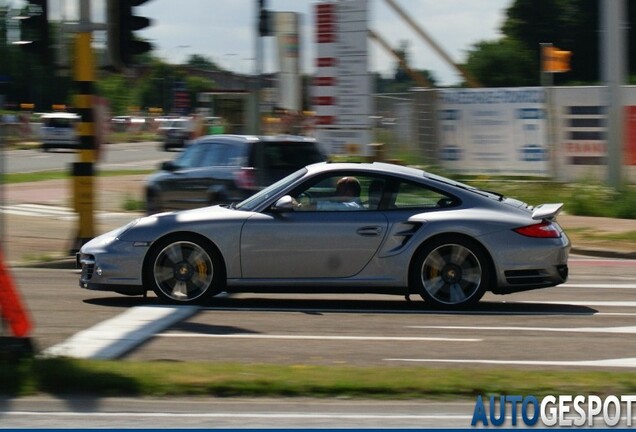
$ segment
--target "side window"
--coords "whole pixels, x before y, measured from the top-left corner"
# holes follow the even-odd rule
[[[224,143],[209,143],[204,145],[205,149],[200,166],[237,167],[244,165],[244,158],[242,152],[242,146],[238,145],[232,145]]]
[[[181,155],[176,162],[176,163],[180,169],[188,169],[195,168],[201,166],[202,159],[204,155],[205,145],[194,145],[186,148],[186,149]]]
[[[305,187],[301,187],[294,197],[300,205],[295,210],[300,211],[350,211],[379,210],[385,183],[383,179],[370,176],[357,175],[356,173],[339,173],[321,179]]]
[[[226,166],[226,153],[227,145],[222,144],[218,143],[209,143],[204,145],[203,146],[205,150],[202,155],[202,159],[199,166],[209,167],[210,166]]]
[[[456,199],[440,192],[416,183],[405,182],[401,182],[398,187],[392,207],[397,209],[414,208],[433,209],[443,207],[450,207],[456,204]]]
[[[228,145],[225,152],[225,166],[231,166],[240,167],[246,165],[244,153],[245,151],[245,146],[239,145]]]

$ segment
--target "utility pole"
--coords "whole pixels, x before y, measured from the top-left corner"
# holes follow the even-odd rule
[[[622,177],[624,130],[624,100],[622,94],[622,87],[625,83],[626,71],[626,8],[623,0],[601,0],[601,22],[602,36],[601,53],[602,76],[606,86],[606,95],[605,100],[607,120],[606,125],[607,182],[610,187],[617,189],[621,187]]]
[[[92,32],[92,24],[90,20],[90,0],[80,0],[80,20],[78,30],[74,38],[74,48],[75,58],[73,75],[75,88],[74,106],[80,119],[76,127],[79,138],[79,161],[72,163],[71,173],[73,181],[73,193],[75,210],[79,215],[77,232],[71,252],[77,252],[83,245],[94,237],[94,183],[95,165],[97,153],[96,145],[94,119],[95,70],[91,46]]]

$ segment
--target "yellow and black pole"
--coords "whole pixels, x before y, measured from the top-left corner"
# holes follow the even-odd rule
[[[72,176],[74,205],[75,210],[78,215],[78,229],[71,252],[77,252],[81,246],[94,237],[94,180],[96,156],[97,152],[96,145],[94,117],[95,70],[91,45],[92,33],[90,19],[90,0],[80,0],[80,26],[74,41],[74,83],[76,90],[74,101],[74,106],[80,119],[76,127],[79,139],[79,161],[72,163],[71,172]]]

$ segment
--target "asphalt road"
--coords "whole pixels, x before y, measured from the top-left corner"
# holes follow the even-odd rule
[[[504,364],[511,367],[530,368],[586,368],[636,368],[636,347],[627,342],[636,331],[636,263],[632,261],[572,257],[570,263],[572,276],[566,285],[504,296],[487,295],[473,310],[462,312],[442,312],[431,310],[416,296],[409,303],[401,297],[370,295],[317,296],[244,294],[217,299],[191,316],[160,331],[142,345],[122,355],[125,360],[192,360],[250,362],[269,362],[281,364],[370,365],[454,367]],[[122,296],[114,293],[87,291],[78,287],[76,270],[16,269],[12,272],[35,321],[34,339],[40,349],[59,344],[74,334],[136,307],[156,305],[158,301],[152,294],[147,298]]]
[[[121,356],[123,360],[175,360],[175,368],[189,360],[252,362],[273,362],[281,364],[331,364],[410,366],[415,364],[441,368],[490,367],[501,365],[512,368],[622,370],[636,370],[636,349],[631,341],[636,330],[636,262],[572,256],[570,280],[563,286],[500,297],[488,296],[470,312],[435,312],[418,299],[408,302],[399,297],[375,296],[285,296],[248,295],[220,298],[190,317],[158,332],[145,343]],[[389,401],[286,399],[218,399],[214,398],[142,399],[65,399],[40,397],[0,400],[0,417],[3,427],[124,428],[148,427],[185,428],[402,428],[469,427],[475,402]],[[34,339],[40,350],[61,343],[80,331],[144,306],[158,305],[155,298],[126,297],[115,294],[87,291],[77,287],[77,271],[65,270],[13,268],[12,273],[35,322]]]
[[[144,142],[140,143],[131,143],[109,144],[104,147],[102,158],[99,163],[100,169],[107,170],[132,169],[156,169],[160,162],[173,159],[178,153],[174,152],[165,152],[159,148],[159,143],[153,142]],[[21,173],[43,171],[51,171],[68,169],[69,164],[78,160],[78,156],[75,152],[62,149],[45,152],[38,149],[30,150],[12,150],[4,152],[6,173]]]
[[[309,429],[314,428],[402,428],[469,427],[474,407],[473,402],[447,403],[424,401],[367,401],[344,399],[332,400],[318,399],[244,399],[222,398],[134,399],[92,399],[88,398],[56,399],[41,397],[34,397],[16,400],[0,401],[0,417],[3,428],[105,428],[109,429],[130,428],[207,428],[274,428],[278,429],[291,428]]]

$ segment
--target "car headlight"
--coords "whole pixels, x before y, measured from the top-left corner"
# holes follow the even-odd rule
[[[104,246],[109,244],[116,240],[127,231],[137,224],[140,219],[139,218],[132,221],[125,225],[103,234],[94,239],[91,243],[94,242],[100,246]]]

